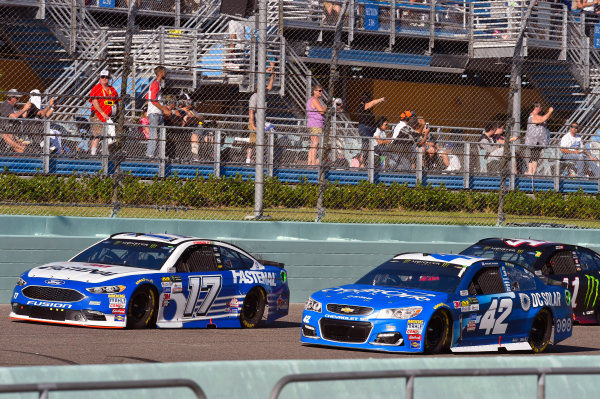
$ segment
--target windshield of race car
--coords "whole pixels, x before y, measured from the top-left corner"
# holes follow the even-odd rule
[[[541,252],[523,250],[523,249],[508,247],[496,247],[485,245],[475,244],[461,252],[462,255],[468,255],[478,257],[498,260],[502,260],[508,262],[518,264],[532,271],[535,263],[539,258]]]
[[[384,263],[373,270],[357,281],[356,284],[401,288],[428,290],[449,293],[451,293],[455,291],[461,277],[462,266],[441,262],[407,259],[393,259]]]
[[[175,248],[175,246],[170,244],[151,241],[125,240],[120,240],[108,239],[97,244],[89,248],[73,258],[71,261],[76,262],[97,263],[159,270]]]

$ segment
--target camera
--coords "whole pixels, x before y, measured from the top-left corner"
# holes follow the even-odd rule
[[[342,99],[340,98],[335,98],[335,97],[332,99],[335,104],[339,105],[343,103]]]
[[[429,123],[425,123],[425,129],[429,129],[430,126]]]

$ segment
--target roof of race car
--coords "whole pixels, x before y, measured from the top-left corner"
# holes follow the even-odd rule
[[[448,263],[464,267],[468,267],[480,261],[494,262],[496,261],[490,259],[458,254],[445,254],[439,253],[435,254],[425,253],[404,253],[395,256],[394,259],[401,259],[422,260],[436,262]]]
[[[179,235],[171,234],[163,233],[165,234],[153,233],[140,233],[129,232],[125,233],[117,233],[110,236],[111,239],[131,240],[150,241],[173,244],[176,245],[188,241],[193,240],[197,240],[207,244],[211,242],[221,242],[221,241],[196,237]]]
[[[523,249],[538,250],[545,249],[551,247],[570,245],[556,242],[546,241],[528,239],[508,238],[484,238],[486,239],[479,240],[476,244],[485,244],[493,246],[497,246],[517,248]]]

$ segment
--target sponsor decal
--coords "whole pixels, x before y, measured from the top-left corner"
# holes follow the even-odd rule
[[[419,334],[423,331],[424,325],[424,321],[422,320],[408,320],[406,333],[409,334]]]
[[[461,302],[459,301],[453,301],[454,308],[456,309],[461,308]]]
[[[182,283],[180,282],[176,283],[173,283],[171,290],[172,290],[172,294],[181,293],[183,292]]]
[[[101,305],[101,301],[89,301],[89,305],[93,306],[97,306]]]
[[[162,307],[167,307],[169,305],[170,301],[171,300],[163,298],[162,303]]]
[[[421,347],[421,341],[410,341],[410,348],[415,349],[420,349]]]
[[[348,316],[333,314],[329,314],[325,316],[325,317],[333,319],[347,320],[352,321],[365,321],[368,319],[367,318],[352,316]]]
[[[590,311],[583,312],[583,315],[592,315],[596,312],[593,310],[588,310]]]
[[[529,296],[527,294],[523,293],[519,293],[519,296],[522,309],[526,312],[531,308],[531,300]]]
[[[147,278],[143,278],[141,279],[137,281],[136,280],[136,285],[140,285],[138,284],[145,282],[152,284],[154,284],[153,280]]]
[[[226,309],[225,310],[226,312],[230,312],[235,313],[239,312],[239,300],[236,298],[232,298],[227,305]]]
[[[280,273],[280,277],[283,284],[285,284],[287,280],[287,274],[283,269]]]
[[[303,322],[305,323],[309,323],[310,321],[311,316],[310,315],[306,315],[305,317],[304,315]]]
[[[569,290],[567,289],[565,289],[565,301],[567,306],[570,306],[571,304],[571,294]],[[568,278],[567,280],[567,285],[568,283]]]
[[[468,290],[460,290],[460,295],[463,296],[467,296],[468,294]]]
[[[369,301],[373,299],[374,298],[369,297],[354,295],[349,295],[344,299],[350,298],[354,298],[361,299],[367,301]]]
[[[469,332],[475,331],[477,327],[477,322],[474,320],[469,320],[466,326],[466,331]]]
[[[388,331],[394,331],[396,330],[396,326],[393,324],[389,324],[385,325],[385,330]]]
[[[161,278],[161,281],[164,282],[171,282],[171,278],[167,276],[165,276]]]
[[[166,287],[163,289],[163,293],[168,294],[166,293],[171,293],[171,287],[169,286],[170,287]]]
[[[289,309],[289,298],[284,298],[280,295],[277,299],[277,310],[282,310]]]
[[[44,280],[45,284],[54,285],[63,285],[65,282],[62,280],[50,279],[48,280]]]
[[[17,299],[19,294],[20,293],[16,293],[13,295],[13,299]]]
[[[514,239],[512,240],[505,240],[506,244],[515,247],[517,247],[521,245],[528,245],[534,247],[547,243],[545,241],[541,241],[524,239]]]
[[[49,265],[47,266],[41,266],[36,269],[43,269],[59,271],[63,271],[68,270],[72,271],[81,272],[106,276],[111,276],[119,273],[100,270],[95,269],[86,267],[72,266]],[[99,265],[93,265],[98,266]],[[107,266],[102,266],[105,267]]]
[[[73,306],[70,304],[66,304],[53,302],[39,301],[31,300],[27,302],[27,305],[30,305],[43,307],[60,308],[65,309],[69,309]]]
[[[125,308],[126,306],[126,300],[125,295],[121,294],[110,294],[108,295],[109,301],[109,308],[113,309],[116,308]]]
[[[347,307],[343,307],[345,308],[341,308],[340,311],[346,313],[346,314],[351,313],[353,312],[353,308]]]
[[[123,308],[113,308],[112,311],[113,314],[125,314],[126,312],[127,311]]]
[[[586,308],[595,307],[598,297],[599,281],[596,277],[589,275],[585,275],[588,284],[586,293],[585,298]]]
[[[531,306],[535,308],[545,306],[561,306],[561,294],[558,292],[543,292],[541,293],[531,293]]]
[[[209,241],[195,241],[192,243],[200,245],[206,244],[204,245],[211,244],[211,242]],[[181,32],[180,30],[179,32]]]
[[[171,281],[174,282],[182,282],[181,276],[177,275],[173,275],[172,277],[171,275]]]
[[[169,293],[163,295],[163,299],[167,299],[166,300],[170,299],[171,294]]]
[[[122,315],[115,315],[114,317],[114,321],[123,322],[125,321],[125,317]]]
[[[170,282],[163,282],[165,281],[161,282],[161,286],[164,287],[171,287],[173,283],[169,281]]]
[[[413,341],[420,341],[422,338],[423,337],[419,334],[412,334],[408,335],[408,340]]]
[[[272,286],[276,286],[275,279],[277,275],[273,272],[253,271],[232,271],[233,279],[234,284],[262,284]]]
[[[570,332],[572,329],[572,319],[570,318],[560,318],[562,319],[557,319],[555,323],[555,332],[556,334],[566,332]]]

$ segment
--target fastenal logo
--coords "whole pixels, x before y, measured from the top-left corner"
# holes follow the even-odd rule
[[[586,294],[585,299],[586,307],[589,308],[591,303],[591,307],[595,306],[598,296],[598,292],[600,281],[595,276],[586,275],[588,285]]]

